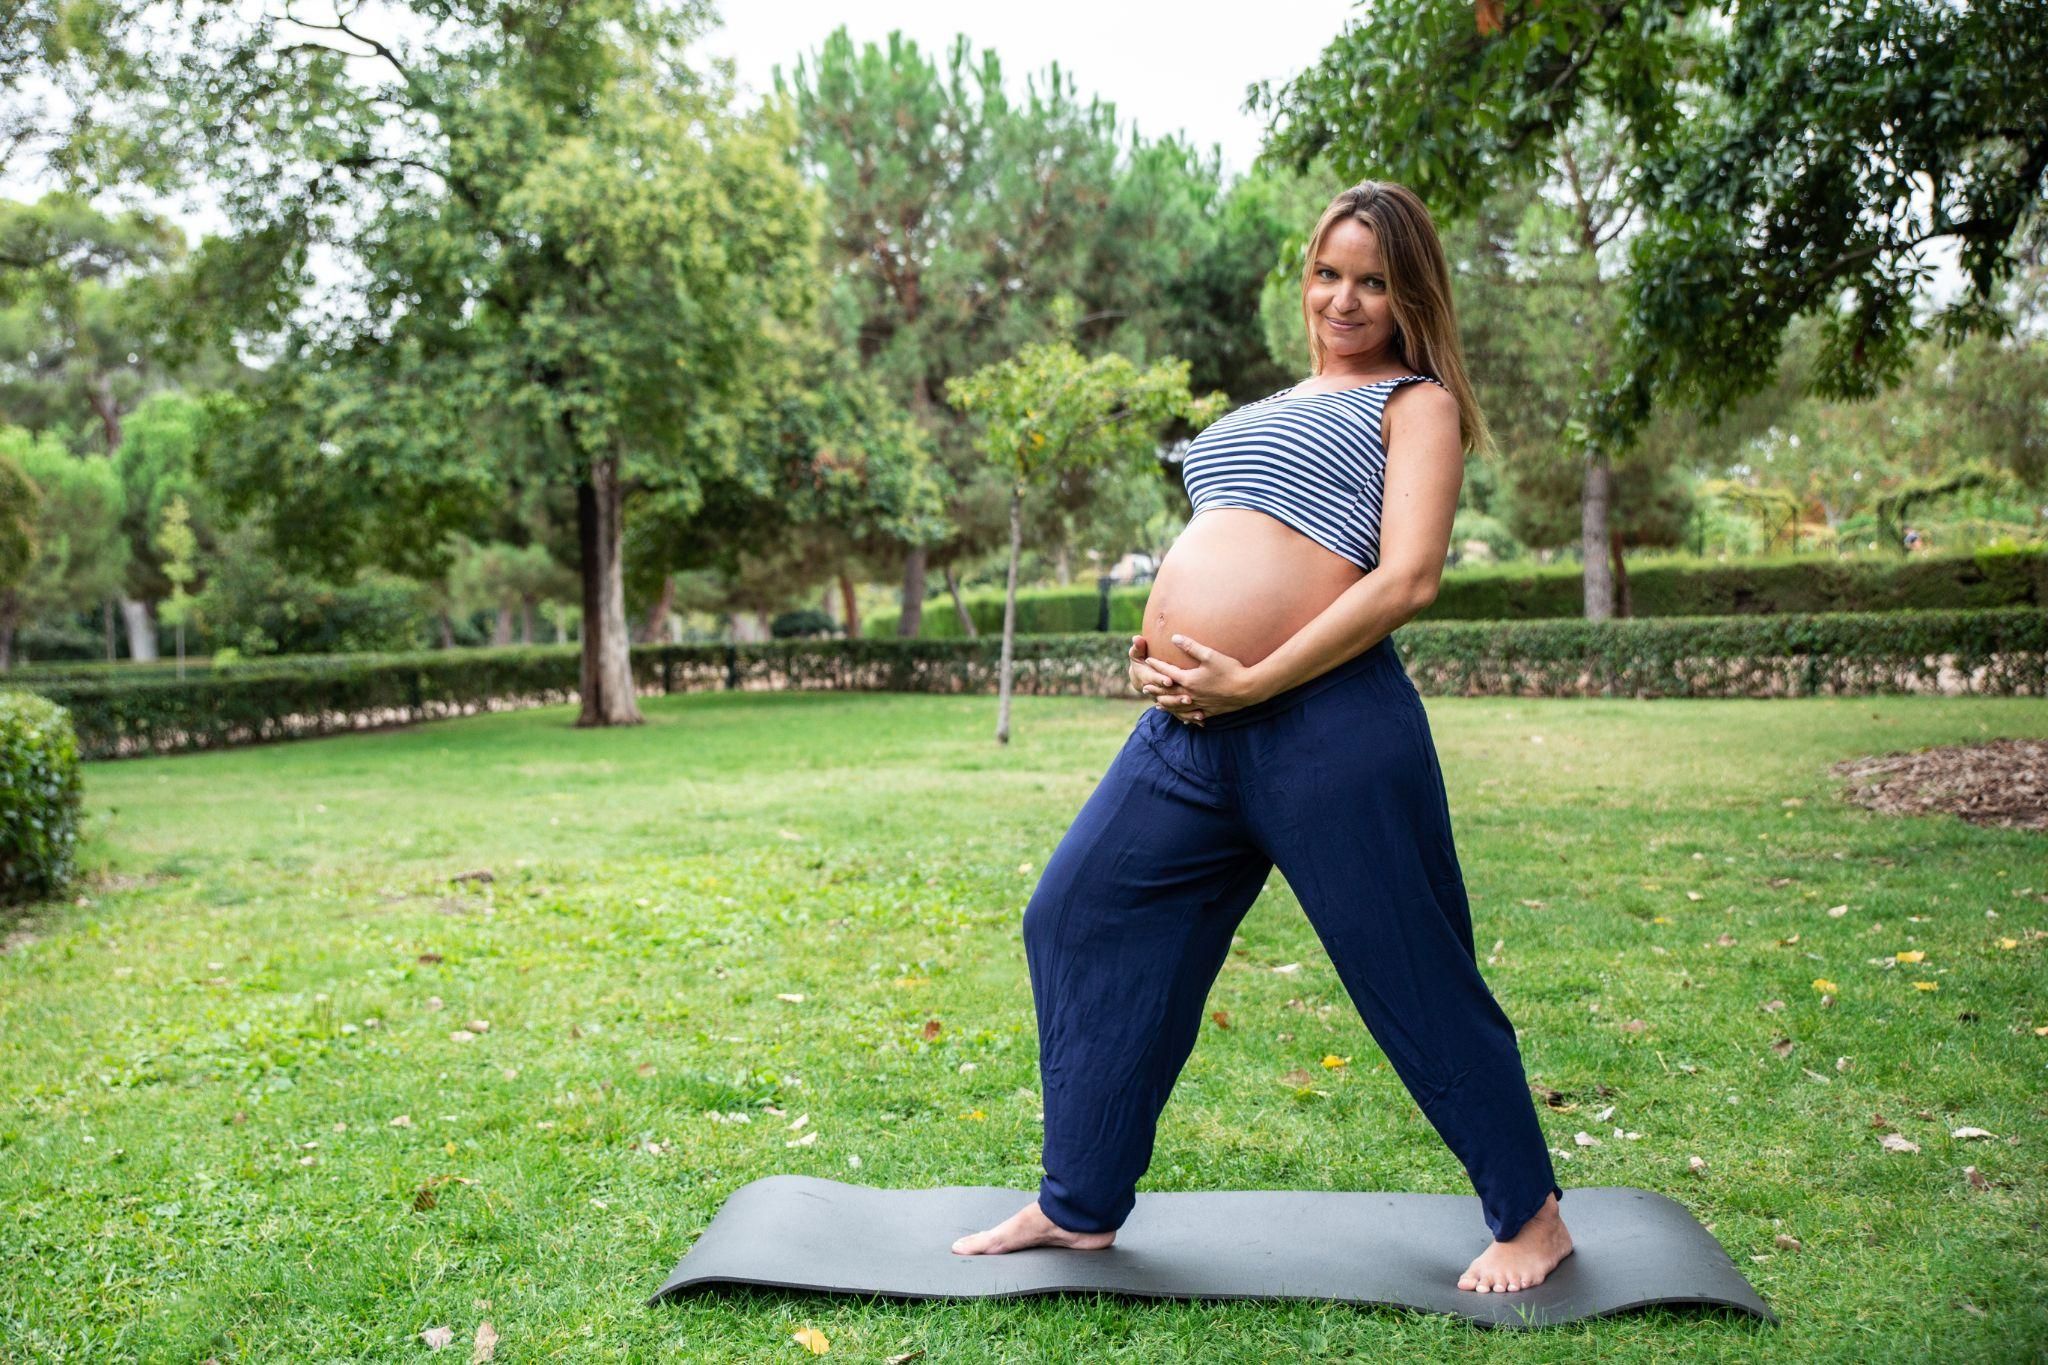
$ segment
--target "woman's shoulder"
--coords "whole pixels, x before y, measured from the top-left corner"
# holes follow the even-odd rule
[[[1389,395],[1384,408],[1384,432],[1386,440],[1415,433],[1427,435],[1440,429],[1447,429],[1455,437],[1460,429],[1462,416],[1457,397],[1436,376],[1418,375],[1410,379],[1427,382],[1401,382]]]

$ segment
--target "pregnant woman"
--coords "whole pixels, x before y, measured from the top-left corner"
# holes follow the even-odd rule
[[[1050,858],[1022,919],[1040,1041],[1044,1173],[1037,1199],[1000,1225],[955,1241],[956,1254],[994,1254],[1036,1246],[1105,1249],[1135,1205],[1135,1184],[1150,1165],[1158,1118],[1199,1032],[1206,1000],[1237,927],[1276,865],[1302,904],[1349,995],[1409,1092],[1470,1176],[1493,1240],[1456,1282],[1474,1292],[1511,1292],[1539,1285],[1572,1247],[1512,1026],[1482,978],[1440,770],[1424,709],[1389,635],[1435,598],[1468,450],[1492,443],[1464,372],[1445,257],[1426,207],[1401,185],[1367,181],[1336,196],[1311,234],[1301,291],[1313,376],[1216,420],[1191,443],[1182,469],[1195,514],[1161,566],[1130,652],[1132,686],[1154,699]]]

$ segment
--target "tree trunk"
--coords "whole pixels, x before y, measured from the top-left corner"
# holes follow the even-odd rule
[[[115,616],[115,599],[110,598],[103,601],[103,626],[105,642],[106,661],[110,663],[115,662],[117,657],[114,620]]]
[[[632,680],[628,633],[624,613],[622,550],[622,488],[619,481],[616,455],[592,459],[589,478],[578,487],[578,521],[584,615],[581,667],[581,708],[577,727],[641,724],[645,721],[638,709]]]
[[[0,592],[0,672],[11,670],[13,666],[13,644],[19,612],[19,600],[17,590],[10,588]]]
[[[119,601],[128,637],[130,659],[136,661],[153,661],[159,658],[156,624],[148,603],[123,596]]]
[[[446,611],[442,610],[436,613],[438,622],[441,644],[441,648],[451,650],[454,646],[454,636],[450,619]]]
[[[1063,541],[1057,547],[1055,560],[1056,580],[1059,586],[1070,586],[1072,579],[1070,546]]]
[[[1617,616],[1621,618],[1632,618],[1632,611],[1629,584],[1621,540],[1618,529],[1610,532],[1611,558]]]
[[[638,643],[666,643],[668,636],[668,619],[673,610],[676,594],[675,580],[673,573],[664,575],[662,590],[659,598],[647,615],[636,638]]]
[[[966,638],[978,638],[978,629],[961,596],[959,582],[953,566],[949,561],[944,570],[947,587],[956,611],[956,616]]]
[[[843,623],[843,634],[846,639],[858,639],[861,632],[860,618],[854,582],[843,569],[838,575],[838,580],[844,616]]]
[[[1607,456],[1600,450],[1589,455],[1586,463],[1582,499],[1582,543],[1584,620],[1609,620],[1614,614],[1614,586],[1609,558],[1609,531],[1612,478]]]
[[[491,642],[493,646],[506,646],[513,642],[513,615],[510,606],[500,602],[496,609],[493,632]]]
[[[927,550],[925,546],[912,546],[906,552],[904,562],[904,574],[901,592],[901,608],[897,632],[899,638],[915,638],[921,633],[922,609],[925,593]]]
[[[520,622],[520,643],[524,645],[534,644],[534,616],[536,600],[532,595],[523,595],[520,600],[519,618]]]
[[[1006,745],[1009,739],[1012,686],[1012,668],[1018,565],[1021,554],[1021,486],[1015,486],[1010,501],[1010,549],[999,673],[999,711],[996,735],[999,742]]]
[[[101,372],[87,388],[88,400],[101,420],[106,453],[110,455],[119,448],[122,440],[121,410],[114,394],[111,372]]]

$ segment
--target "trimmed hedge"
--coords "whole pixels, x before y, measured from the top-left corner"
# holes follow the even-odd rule
[[[82,797],[79,743],[69,716],[61,706],[27,691],[0,691],[0,905],[53,898],[64,892],[74,874],[77,833]]]
[[[1419,689],[1430,694],[1750,697],[1950,690],[1993,695],[2048,695],[2048,613],[2023,608],[2001,610],[1539,622],[1414,622],[1399,629],[1394,641]],[[577,699],[580,660],[576,644],[354,657],[308,670],[270,663],[199,678],[50,683],[40,690],[69,709],[82,752],[90,759],[235,745]],[[996,689],[1001,640],[796,640],[743,644],[642,645],[630,650],[636,685],[643,694],[734,688],[988,693]],[[1123,634],[1020,635],[1014,643],[1014,689],[1022,694],[1128,696]]]
[[[1662,559],[1629,569],[1631,608],[1635,618],[1874,611],[1988,609],[2029,605],[2048,608],[2048,546],[2020,546],[1892,559],[1798,556],[1733,563],[1694,559]],[[1443,576],[1437,598],[1417,621],[1583,619],[1583,579],[1578,564],[1532,568],[1513,565],[1451,569]],[[1092,586],[1020,590],[1018,604],[1019,633],[1093,632],[1099,616],[1099,589]],[[1149,583],[1111,589],[1111,632],[1139,634]],[[943,594],[927,598],[921,633],[932,638],[963,638],[951,597]],[[987,591],[962,595],[969,612],[982,634],[1000,634],[1004,594]],[[900,613],[875,613],[864,622],[863,634],[878,638],[893,636]]]

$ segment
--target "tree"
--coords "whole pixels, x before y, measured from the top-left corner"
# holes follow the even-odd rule
[[[234,232],[202,243],[189,269],[192,326],[258,342],[276,357],[232,396],[213,403],[205,464],[235,514],[265,507],[281,554],[329,574],[369,561],[433,579],[447,567],[447,532],[482,528],[511,487],[552,488],[573,496],[583,607],[580,725],[638,723],[624,609],[622,547],[628,502],[663,491],[687,498],[731,461],[729,410],[744,405],[765,319],[814,307],[812,291],[792,287],[810,256],[816,207],[787,157],[794,129],[779,103],[736,115],[729,69],[700,74],[682,56],[712,16],[704,0],[669,7],[605,0],[568,7],[527,1],[471,12],[421,0],[405,8],[433,32],[415,40],[364,28],[352,10],[328,25],[186,1],[176,6],[194,54],[163,75],[159,110],[141,110],[138,122],[189,130],[182,156],[220,177]],[[324,243],[354,267],[339,308],[301,309],[305,254]],[[362,85],[350,76],[351,56],[382,78]]]
[[[124,503],[118,479],[106,459],[75,456],[51,435],[36,437],[18,427],[0,427],[0,464],[11,460],[34,490],[36,524],[28,537],[37,550],[25,576],[0,594],[0,669],[11,668],[15,633],[20,625],[60,611],[73,611],[101,602],[112,593],[126,571],[129,549],[119,527]]]
[[[156,450],[140,463],[151,471],[143,480],[129,477],[131,421],[152,399],[167,399],[166,387],[180,380],[202,386],[223,381],[237,366],[233,359],[214,352],[180,355],[167,336],[177,264],[185,255],[184,235],[174,225],[145,212],[102,213],[76,193],[50,192],[31,204],[0,200],[0,257],[22,263],[15,270],[0,268],[0,405],[16,424],[38,432],[62,432],[71,449],[110,456],[121,466],[130,501],[126,521],[134,556],[134,580],[120,585],[117,596],[132,659],[155,659],[156,639],[150,605],[169,591],[157,571],[152,537],[162,505],[161,490],[149,486],[161,474],[190,479],[189,450]],[[190,423],[171,418],[153,436],[189,435]],[[108,659],[114,658],[113,600],[105,606]]]
[[[1274,118],[1273,154],[1297,161],[1324,150],[1343,161],[1370,147],[1378,172],[1407,183],[1449,218],[1464,215],[1495,186],[1542,166],[1587,110],[1605,107],[1616,119],[1623,197],[1644,219],[1631,243],[1604,367],[1575,397],[1569,431],[1591,468],[1626,451],[1659,406],[1688,406],[1708,421],[1774,382],[1787,329],[1799,316],[1818,316],[1825,332],[1810,391],[1827,397],[1865,397],[1897,378],[1910,340],[1936,331],[1948,342],[1999,326],[1992,290],[2041,241],[2043,175],[2048,169],[2048,85],[2012,75],[2048,66],[2048,12],[2020,0],[1954,5],[1932,0],[1711,5],[1685,0],[1560,0],[1510,9],[1493,1],[1427,0],[1380,8],[1329,46],[1316,66],[1278,92],[1257,86],[1254,101]],[[1932,273],[1922,248],[1943,237],[1956,240],[1970,288],[1928,326],[1911,313]],[[1599,608],[1588,553],[1588,615]]]
[[[1009,482],[1010,543],[999,683],[997,741],[1008,743],[1018,565],[1022,547],[1023,505],[1027,492],[1045,487],[1067,471],[1134,465],[1155,458],[1160,428],[1177,417],[1202,427],[1222,411],[1228,396],[1218,391],[1198,400],[1187,390],[1188,361],[1163,360],[1142,371],[1125,356],[1113,352],[1089,360],[1064,339],[1028,345],[1012,358],[947,382],[946,399],[979,421],[978,440],[989,461]],[[1070,325],[1075,309],[1070,304],[1054,309],[1059,322]]]
[[[28,574],[35,561],[38,547],[36,539],[42,499],[40,491],[29,479],[17,457],[0,450],[0,601],[6,601]]]
[[[949,379],[1011,356],[1024,344],[1045,338],[1046,305],[1062,293],[1081,302],[1072,340],[1085,350],[1115,349],[1142,365],[1157,352],[1193,356],[1202,375],[1264,365],[1252,303],[1273,249],[1259,246],[1261,223],[1232,222],[1245,256],[1218,264],[1219,166],[1178,140],[1123,145],[1114,104],[1078,96],[1073,76],[1056,65],[1027,79],[1023,100],[1005,94],[1000,63],[991,50],[972,57],[964,35],[936,58],[896,33],[883,44],[856,45],[842,27],[777,81],[801,114],[803,164],[828,198],[827,265],[834,283],[827,318],[833,333],[925,430],[934,452],[947,522],[895,547],[903,581],[897,633],[914,637],[920,629],[928,570],[941,569],[957,595],[956,564],[997,550],[1007,539],[1007,486],[978,450],[964,417],[936,399]],[[1069,538],[1071,517],[1026,525],[1026,537]],[[1236,308],[1210,306],[1234,289]]]
[[[172,585],[171,597],[161,608],[161,616],[176,627],[178,678],[184,677],[184,627],[194,600],[186,591],[185,585],[195,577],[194,559],[198,540],[191,528],[189,515],[183,496],[174,496],[164,509],[161,528],[155,539],[155,545],[162,555],[162,572]]]

